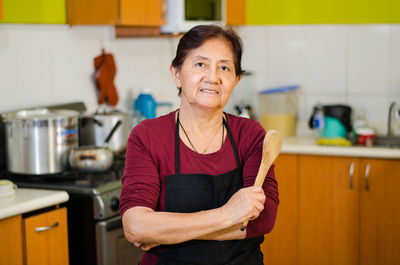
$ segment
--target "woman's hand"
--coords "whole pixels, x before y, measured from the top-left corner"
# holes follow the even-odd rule
[[[264,203],[266,198],[264,192],[262,188],[257,186],[250,186],[252,187],[243,188],[237,191],[221,209],[233,222],[233,224],[241,223],[247,220],[251,220],[256,219],[264,208]]]

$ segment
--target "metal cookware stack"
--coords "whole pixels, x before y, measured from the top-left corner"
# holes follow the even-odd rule
[[[97,112],[92,115],[86,115],[80,116],[79,121],[79,146],[95,146],[99,147],[104,145],[107,136],[111,131],[117,122],[121,122],[120,126],[116,129],[109,142],[108,147],[115,153],[119,153],[125,151],[127,143],[128,138],[133,126],[133,118],[129,114],[116,111],[112,111],[108,112]]]
[[[33,109],[35,110],[25,110],[4,114],[3,119],[5,126],[7,158],[7,168],[9,172],[20,174],[47,174],[60,173],[68,167],[68,157],[70,149],[78,146],[78,120],[79,112],[68,110]]]

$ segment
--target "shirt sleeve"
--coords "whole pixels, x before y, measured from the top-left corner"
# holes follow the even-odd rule
[[[274,226],[279,202],[278,184],[275,178],[274,165],[272,165],[267,174],[262,187],[266,196],[264,207],[258,218],[249,222],[246,231],[246,238],[261,236],[270,232]],[[247,129],[249,135],[246,135],[245,139],[249,139],[243,145],[247,147],[243,153],[243,177],[244,187],[248,187],[254,185],[255,180],[261,160],[263,143],[265,132],[263,128],[256,122],[252,127]]]
[[[149,137],[147,128],[144,121],[133,129],[129,137],[127,144],[126,156],[124,173],[122,177],[122,186],[120,200],[120,211],[122,216],[129,208],[137,206],[143,206],[155,210],[160,191],[160,185],[158,169],[149,151]]]

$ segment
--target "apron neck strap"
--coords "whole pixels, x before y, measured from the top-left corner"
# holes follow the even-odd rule
[[[176,175],[180,175],[180,166],[179,159],[180,161],[179,143],[180,140],[179,135],[179,122],[180,124],[179,118],[179,114],[180,112],[178,108],[177,114],[177,118],[175,132],[175,173]]]
[[[176,175],[180,175],[180,154],[179,145],[180,141],[179,134],[179,109],[177,113],[177,118],[175,130],[175,173]],[[225,127],[234,152],[234,154],[237,166],[240,169],[241,165],[236,145],[231,131],[227,123],[227,122],[224,117],[223,120],[223,124]]]
[[[223,119],[223,123],[226,128],[227,132],[229,138],[234,152],[235,158],[237,165],[238,169],[239,168],[241,167],[240,158],[239,160],[238,150],[235,143],[232,133],[224,117]]]

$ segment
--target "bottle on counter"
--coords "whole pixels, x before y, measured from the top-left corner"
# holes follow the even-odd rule
[[[324,136],[323,135],[323,131],[325,127],[325,117],[324,113],[323,106],[319,104],[319,105],[316,106],[316,109],[313,121],[313,128],[317,130],[318,132],[318,137]]]
[[[156,116],[156,110],[157,104],[155,100],[152,95],[152,92],[150,88],[143,88],[134,103],[134,107],[135,113],[136,113],[140,114],[143,118],[144,119],[148,119],[155,118]]]

